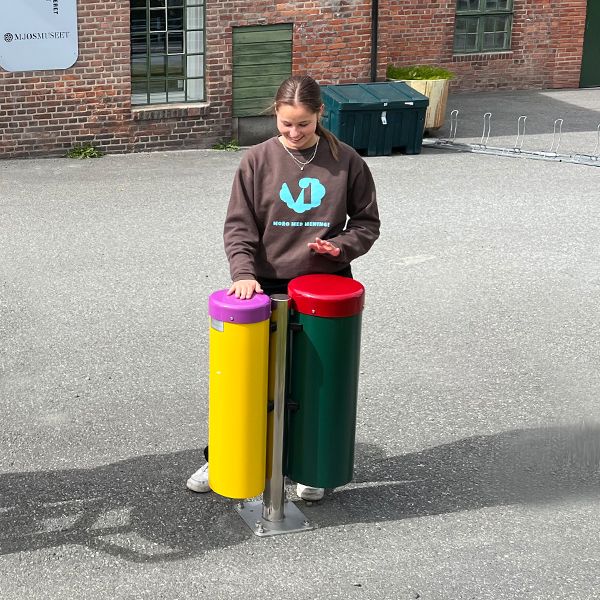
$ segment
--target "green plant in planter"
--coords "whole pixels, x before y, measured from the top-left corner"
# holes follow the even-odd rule
[[[453,73],[439,66],[427,65],[416,65],[404,67],[396,67],[390,64],[387,69],[387,79],[392,80],[400,80],[418,92],[428,97],[429,103],[425,117],[425,130],[435,130],[440,128],[444,122],[450,83],[450,79],[454,77]]]
[[[403,80],[429,80],[450,79],[454,79],[454,74],[446,69],[438,66],[430,65],[415,65],[403,67],[397,67],[393,65],[388,65],[386,75],[388,79]]]

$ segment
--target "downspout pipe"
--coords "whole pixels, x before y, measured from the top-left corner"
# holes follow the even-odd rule
[[[375,82],[377,78],[378,38],[379,8],[379,0],[372,0],[371,5],[371,82]]]

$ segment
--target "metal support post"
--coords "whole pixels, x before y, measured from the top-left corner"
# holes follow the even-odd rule
[[[267,454],[267,477],[262,501],[240,502],[236,508],[240,515],[255,534],[262,537],[309,530],[314,528],[295,504],[285,499],[283,465],[287,348],[289,305],[289,297],[285,294],[276,294],[271,297],[271,336],[269,352],[269,396],[273,409],[269,414]]]
[[[271,322],[275,330],[271,335],[269,377],[269,389],[273,395],[273,407],[270,434],[270,445],[271,453],[267,457],[267,476],[265,488],[263,495],[263,508],[262,517],[268,521],[276,522],[284,520],[284,487],[283,464],[283,449],[285,406],[285,394],[287,351],[287,336],[289,307],[289,297],[285,295],[273,295],[272,300],[272,317]]]

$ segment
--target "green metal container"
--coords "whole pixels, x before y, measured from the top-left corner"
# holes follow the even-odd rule
[[[409,155],[421,153],[426,111],[430,100],[403,82],[379,82],[379,83],[334,85],[322,87],[322,94],[325,111],[322,124],[341,140],[356,149],[370,156],[379,155],[389,155],[395,150],[402,151]]]
[[[315,487],[333,488],[351,482],[353,475],[362,311],[364,304],[364,286],[353,279],[332,275],[307,275],[291,280],[288,291],[292,307],[290,319],[291,329],[287,414],[285,440],[285,475],[296,482]]]

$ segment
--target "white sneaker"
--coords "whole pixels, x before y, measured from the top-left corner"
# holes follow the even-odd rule
[[[202,493],[210,492],[210,488],[208,480],[208,463],[206,463],[199,469],[188,479],[186,484],[188,489],[195,492]]]
[[[308,486],[298,483],[297,486],[297,493],[298,497],[306,501],[312,502],[317,501],[322,499],[324,495],[324,488],[317,488]]]

